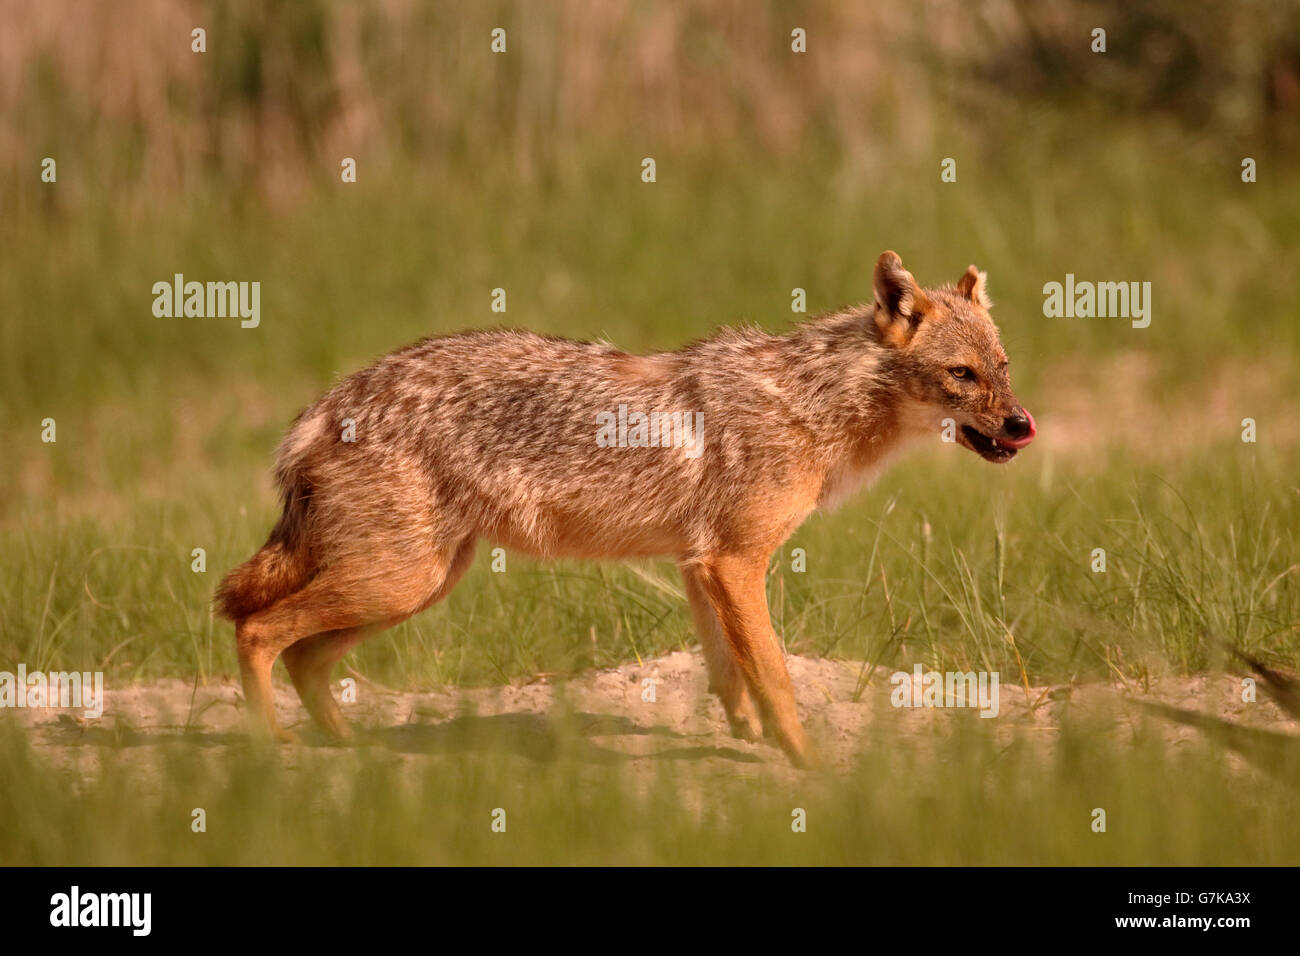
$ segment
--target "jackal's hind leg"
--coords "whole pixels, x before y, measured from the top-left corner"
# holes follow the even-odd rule
[[[285,649],[282,656],[295,688],[312,718],[337,742],[349,741],[353,735],[352,728],[343,715],[330,689],[329,676],[334,666],[349,650],[378,627],[359,627],[322,633],[305,638]]]
[[[274,708],[271,672],[278,651],[262,642],[261,633],[253,622],[254,615],[236,625],[236,644],[243,693],[248,709],[249,726],[255,733],[268,735],[273,739],[288,743],[298,743],[297,735],[278,724]]]
[[[331,691],[329,680],[332,670],[348,651],[366,637],[391,626],[441,600],[456,584],[472,562],[476,544],[472,538],[422,561],[423,576],[416,591],[404,589],[405,600],[389,600],[389,607],[396,610],[391,615],[370,625],[316,634],[302,639],[284,650],[283,659],[303,703],[315,721],[339,742],[350,740],[353,732]]]

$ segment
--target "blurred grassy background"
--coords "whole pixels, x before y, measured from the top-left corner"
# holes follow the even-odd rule
[[[1007,470],[937,448],[919,452],[841,513],[812,520],[789,545],[808,550],[809,573],[791,574],[787,551],[773,567],[773,609],[790,650],[943,666],[1011,666],[1013,633],[1034,680],[1206,667],[1211,638],[1231,639],[1286,662],[1300,659],[1295,571],[1300,200],[1296,174],[1300,71],[1296,7],[1197,3],[933,4],[906,10],[879,3],[429,3],[7,3],[0,49],[0,374],[5,452],[0,465],[0,664],[107,669],[113,677],[233,673],[230,628],[211,619],[206,600],[219,575],[259,545],[276,512],[269,477],[273,445],[294,414],[339,376],[420,335],[500,323],[579,337],[605,336],[631,350],[673,348],[726,322],[788,323],[791,288],[807,288],[810,312],[868,298],[874,256],[894,247],[924,284],[954,280],[971,260],[988,270],[1019,393],[1044,424],[1043,440]],[[361,669],[391,683],[484,682],[605,665],[692,642],[672,566],[539,565],[512,557],[507,575],[487,573],[487,553],[447,603],[358,651]],[[261,281],[262,326],[244,331],[233,320],[154,318],[151,284],[181,271],[189,278]],[[1082,279],[1152,281],[1154,321],[1141,331],[1120,320],[1043,318],[1041,287],[1070,271]],[[1259,443],[1238,441],[1245,416],[1259,421]],[[43,156],[58,160],[57,184],[38,180]],[[508,290],[508,314],[490,313],[492,288]],[[358,182],[339,182],[342,157],[357,158]],[[1241,183],[1241,157],[1257,159],[1259,182]],[[507,54],[489,52],[493,27],[507,28]],[[1108,52],[1090,52],[1092,27],[1107,28]],[[642,157],[657,159],[658,182],[640,182]],[[190,52],[192,27],[207,29],[207,53]],[[44,417],[58,421],[57,444],[39,442]],[[940,183],[942,158],[957,159],[957,183]],[[808,53],[790,52],[792,28],[807,30]],[[1105,576],[1088,570],[1096,547],[1110,556]],[[190,572],[194,547],[207,549],[207,573]]]
[[[954,281],[971,261],[986,269],[1020,397],[1036,412],[1043,436],[1011,466],[997,470],[954,448],[920,449],[842,511],[812,519],[774,560],[768,594],[788,650],[901,666],[1024,671],[1032,683],[1184,673],[1218,666],[1216,640],[1232,641],[1285,666],[1299,664],[1297,348],[1300,344],[1300,17],[1294,4],[1161,2],[851,4],[752,2],[360,3],[0,2],[0,668],[106,670],[110,686],[163,675],[203,679],[235,673],[232,632],[207,606],[218,577],[261,543],[277,512],[270,479],[273,447],[295,413],[340,376],[421,335],[504,323],[646,350],[672,348],[728,322],[784,327],[793,287],[806,288],[810,313],[869,298],[874,257],[893,247],[924,285]],[[789,795],[746,780],[729,813],[700,820],[677,814],[671,779],[628,790],[618,769],[473,763],[416,780],[366,756],[328,787],[307,755],[293,777],[243,757],[218,771],[179,752],[147,796],[106,751],[102,775],[77,790],[33,770],[40,758],[14,737],[0,745],[2,776],[29,784],[0,790],[0,854],[8,862],[917,862],[913,832],[927,831],[928,862],[1296,862],[1294,790],[1232,778],[1217,751],[1165,752],[1142,737],[1113,753],[1089,734],[1068,732],[1058,761],[1045,764],[957,735],[936,745],[941,776],[923,759],[869,744],[858,772],[809,796],[828,826],[801,843],[754,833],[789,834]],[[613,665],[695,643],[672,564],[540,564],[511,556],[506,574],[491,574],[487,550],[446,602],[357,650],[353,665],[385,685],[484,684]],[[1140,331],[1117,319],[1045,319],[1041,288],[1070,272],[1082,279],[1153,283],[1153,323]],[[262,323],[153,317],[151,284],[180,272],[193,279],[261,281]],[[510,799],[547,826],[497,852],[460,821]],[[202,804],[239,836],[189,845],[168,835]],[[1079,821],[1102,799],[1121,811],[1123,839],[1099,844]],[[488,33],[506,27],[508,53],[491,54]],[[508,290],[508,314],[490,312],[492,288]],[[58,183],[39,181],[43,157],[58,160]],[[358,182],[339,182],[342,158],[357,159]],[[790,52],[792,28],[807,29],[808,53]],[[193,27],[206,27],[208,53],[190,52]],[[939,181],[942,158],[957,159],[957,183]],[[1244,417],[1258,421],[1258,443],[1239,441]],[[1258,161],[1259,182],[1241,183],[1244,156]],[[1107,53],[1090,52],[1092,28],[1107,29]],[[40,442],[43,418],[57,420],[57,444]],[[1090,571],[1092,548],[1107,550],[1107,573]],[[807,550],[807,573],[791,571],[791,548]],[[656,158],[658,182],[640,182],[645,156]],[[207,572],[190,571],[195,547],[207,549]],[[435,825],[419,808],[449,807]]]

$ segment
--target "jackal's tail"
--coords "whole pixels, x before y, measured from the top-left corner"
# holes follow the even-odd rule
[[[298,589],[312,577],[316,570],[308,543],[307,524],[310,505],[310,486],[300,471],[290,466],[277,474],[283,497],[283,512],[266,543],[254,556],[227,574],[216,591],[215,598],[218,613],[232,621],[240,621]]]

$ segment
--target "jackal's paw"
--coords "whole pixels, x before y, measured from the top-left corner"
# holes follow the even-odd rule
[[[762,739],[764,731],[761,723],[756,716],[745,714],[728,716],[731,734],[734,738],[745,741],[754,742]]]
[[[348,746],[357,742],[357,735],[352,726],[344,721],[327,725],[320,725],[329,743],[336,746]]]
[[[278,726],[271,730],[271,737],[276,741],[284,744],[301,745],[302,741],[299,735],[294,731]]]
[[[810,771],[826,769],[827,764],[819,750],[811,741],[805,740],[800,746],[794,746],[782,741],[782,748],[786,753],[792,765],[798,769]]]

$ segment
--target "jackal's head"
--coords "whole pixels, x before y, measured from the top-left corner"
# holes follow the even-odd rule
[[[882,345],[891,350],[891,364],[915,417],[940,428],[945,418],[956,423],[956,441],[991,462],[1005,463],[1033,439],[1037,431],[1032,415],[1018,402],[1012,390],[1008,370],[1008,360],[988,311],[991,304],[985,292],[986,275],[971,265],[955,286],[922,290],[896,254],[888,250],[881,255],[874,270],[875,322]]]

